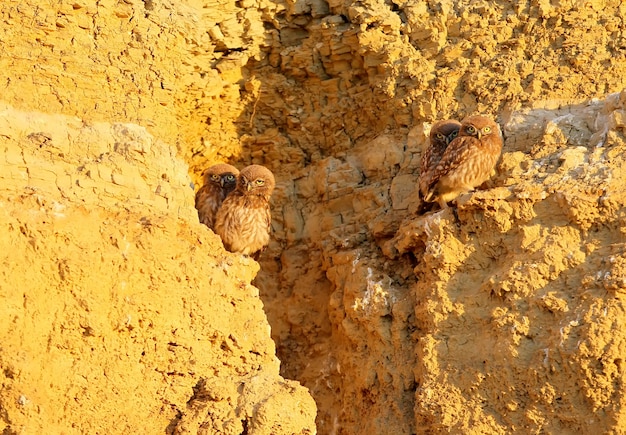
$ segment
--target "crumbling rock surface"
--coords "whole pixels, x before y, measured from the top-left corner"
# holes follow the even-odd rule
[[[10,247],[40,269],[13,269],[14,288],[37,288],[38,276],[70,276],[53,301],[76,305],[62,288],[76,292],[91,278],[109,292],[121,263],[109,260],[140,239],[136,267],[125,279],[149,280],[152,292],[135,305],[141,313],[156,313],[151,298],[157,290],[188,300],[188,282],[231,283],[234,287],[217,299],[195,295],[220,323],[234,300],[257,307],[214,328],[221,332],[202,365],[227,360],[216,381],[200,369],[189,375],[163,355],[184,350],[173,344],[143,356],[163,373],[161,382],[143,381],[163,398],[161,414],[145,402],[135,410],[158,427],[181,433],[305,432],[314,412],[309,405],[293,408],[306,393],[289,382],[251,369],[266,360],[277,371],[272,349],[263,340],[260,355],[222,337],[232,328],[266,337],[265,323],[245,324],[248,315],[257,320],[261,304],[250,295],[255,265],[224,253],[214,235],[195,226],[187,175],[164,143],[175,146],[197,185],[203,168],[218,161],[266,165],[278,176],[273,205],[273,239],[255,276],[284,378],[300,380],[317,403],[317,432],[324,434],[503,433],[544,433],[624,432],[624,282],[626,262],[625,169],[626,5],[619,0],[596,0],[583,2],[442,0],[436,1],[156,1],[42,2],[8,0],[0,6],[0,78],[3,99],[24,113],[39,111],[80,117],[56,119],[87,139],[94,128],[102,138],[88,141],[96,151],[70,149],[54,126],[31,128],[40,114],[21,124],[24,134],[3,135],[6,219],[12,222]],[[455,209],[419,215],[416,188],[420,155],[432,121],[474,113],[490,114],[502,125],[506,141],[496,176],[477,191],[459,198]],[[105,409],[125,427],[127,404],[117,398],[149,394],[133,382],[58,396],[63,405],[32,412],[33,391],[46,383],[24,384],[24,392],[5,387],[0,394],[3,423],[13,430],[28,419],[56,429],[67,415],[77,415],[78,429],[91,430],[90,410]],[[72,349],[100,336],[117,343],[115,326],[128,310],[112,313],[105,303],[55,326],[48,348]],[[78,245],[85,233],[72,224],[59,229],[55,212],[85,225],[92,209],[99,210],[101,239]],[[37,248],[58,254],[57,233],[68,239],[68,270],[27,250]],[[133,327],[144,336],[176,344],[171,327]],[[151,322],[160,326],[172,311],[200,313],[167,300]],[[179,331],[190,343],[205,335],[186,317]],[[145,347],[129,343],[116,367]],[[13,310],[22,310],[21,294],[6,291]],[[17,371],[4,371],[4,386],[21,382]],[[83,246],[93,249],[87,265],[80,266]],[[306,416],[301,425],[292,426],[292,416]],[[39,360],[28,369],[41,374]],[[28,342],[11,334],[9,343]],[[96,335],[83,335],[84,324]],[[94,357],[85,367],[99,367]],[[242,367],[233,360],[245,355]]]
[[[267,434],[315,433],[315,403],[304,387],[279,377],[279,364],[257,289],[249,284],[259,270],[256,261],[224,252],[218,237],[198,223],[186,167],[167,144],[153,138],[144,128],[131,124],[86,123],[77,118],[18,111],[4,104],[0,113],[1,142],[0,149],[0,224],[1,228],[0,309],[0,429],[6,434],[63,433],[234,433]],[[214,407],[198,409],[195,388],[210,382]]]

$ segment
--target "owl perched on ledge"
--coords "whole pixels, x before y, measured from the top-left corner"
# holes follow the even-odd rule
[[[226,164],[217,164],[208,168],[204,174],[204,185],[197,191],[195,199],[195,206],[198,211],[199,221],[214,230],[215,218],[218,210],[226,196],[235,189],[239,170],[233,166]]]
[[[270,206],[269,201],[275,186],[275,178],[270,170],[260,165],[251,165],[241,170],[238,177],[236,189],[227,196],[217,213],[215,224],[215,231],[221,238],[226,249],[231,252],[249,255],[256,259],[265,247],[269,244],[271,219]]]
[[[448,119],[439,121],[433,124],[430,131],[428,147],[423,152],[420,163],[419,190],[421,197],[424,198],[428,193],[429,182],[433,172],[443,155],[450,142],[458,135],[461,125],[459,121],[452,119]]]
[[[437,201],[442,209],[447,207],[447,203],[462,194],[470,191],[489,179],[502,151],[503,139],[499,126],[490,118],[480,115],[468,116],[462,121],[458,136],[450,142],[432,173],[428,181],[424,200],[430,202]]]

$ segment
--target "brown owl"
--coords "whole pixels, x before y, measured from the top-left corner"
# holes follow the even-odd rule
[[[237,168],[228,164],[217,164],[208,168],[204,174],[204,185],[197,191],[195,199],[195,206],[198,211],[199,221],[214,230],[215,217],[220,206],[228,194],[235,189],[239,172]]]
[[[422,199],[428,194],[429,181],[433,172],[451,141],[456,138],[461,127],[461,123],[453,119],[448,119],[436,122],[432,125],[429,136],[429,143],[422,155],[420,163],[419,189]]]
[[[431,202],[437,201],[442,208],[446,208],[448,202],[456,198],[463,193],[469,192],[489,179],[502,150],[503,138],[498,124],[488,117],[477,115],[473,115],[465,118],[461,123],[458,137],[451,141],[433,171],[428,184],[425,200]]]
[[[269,201],[275,186],[275,178],[270,170],[260,165],[252,165],[243,169],[238,176],[236,189],[227,196],[217,214],[215,224],[215,231],[221,237],[226,249],[232,252],[245,254],[257,259],[264,248],[269,244],[271,217]]]

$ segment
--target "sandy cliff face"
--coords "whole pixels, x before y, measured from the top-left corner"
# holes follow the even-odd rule
[[[333,3],[328,16],[318,17],[312,10],[285,17],[287,23],[304,27],[300,43],[281,53],[281,74],[274,73],[266,80],[282,92],[262,94],[256,112],[265,101],[271,111],[282,99],[289,110],[278,130],[247,139],[253,160],[269,164],[288,154],[292,168],[276,226],[275,262],[265,259],[258,281],[265,301],[285,376],[302,380],[312,391],[319,406],[318,427],[322,433],[402,433],[459,431],[480,433],[541,432],[577,433],[596,427],[620,431],[622,380],[620,319],[624,316],[619,287],[623,277],[624,235],[623,159],[625,71],[623,5],[617,1],[553,6],[545,2],[397,2]],[[458,221],[448,212],[419,218],[415,213],[417,169],[429,122],[476,112],[492,114],[502,124],[506,139],[503,156],[489,190],[461,200]],[[292,153],[275,154],[267,142],[283,150],[287,144],[298,144],[305,154],[298,163]]]
[[[261,308],[269,321],[283,377],[300,381],[316,399],[318,433],[567,433],[623,431],[625,244],[626,25],[620,0],[577,2],[363,1],[304,1],[279,2],[59,2],[55,5],[7,1],[0,8],[0,76],[4,102],[2,191],[5,255],[2,288],[6,314],[3,328],[1,418],[6,430],[28,433],[31,427],[86,431],[135,431],[140,421],[149,432],[208,433],[306,433],[316,412],[308,394],[296,384],[281,379]],[[262,259],[255,280],[263,306],[250,285],[257,265],[222,251],[218,238],[195,223],[188,174],[197,180],[205,166],[219,160],[268,165],[278,176],[273,202],[274,238]],[[482,191],[460,198],[457,211],[416,215],[417,166],[429,126],[436,119],[488,113],[502,124],[506,141],[497,174]]]
[[[314,433],[315,404],[306,389],[279,376],[279,364],[257,289],[249,284],[259,269],[254,261],[224,252],[218,237],[197,222],[187,168],[169,145],[152,137],[144,128],[133,124],[86,123],[79,118],[18,111],[6,105],[0,111],[0,127],[2,132],[0,221],[3,229],[0,292],[2,300],[0,368],[2,428],[5,433],[259,433]]]

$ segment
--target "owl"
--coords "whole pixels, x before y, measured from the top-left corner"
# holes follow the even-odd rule
[[[501,154],[503,143],[503,138],[498,124],[488,117],[477,115],[473,115],[462,120],[458,136],[450,142],[428,180],[426,192],[424,199],[429,202],[437,201],[442,209],[447,207],[447,203],[462,194],[470,191],[489,179]]]
[[[433,124],[430,131],[428,147],[423,152],[420,163],[419,189],[422,199],[428,194],[429,181],[433,172],[440,160],[450,142],[458,135],[461,123],[456,120],[449,119],[439,121]]]
[[[271,217],[269,201],[275,186],[275,178],[270,170],[260,165],[251,165],[241,170],[237,180],[237,188],[227,196],[217,214],[215,224],[215,231],[221,238],[226,249],[231,252],[245,254],[257,259],[264,248],[269,244]]]
[[[226,164],[217,164],[208,168],[204,174],[204,185],[197,191],[195,199],[195,206],[198,211],[199,221],[214,230],[215,218],[218,210],[226,196],[235,189],[239,170],[233,166]]]

